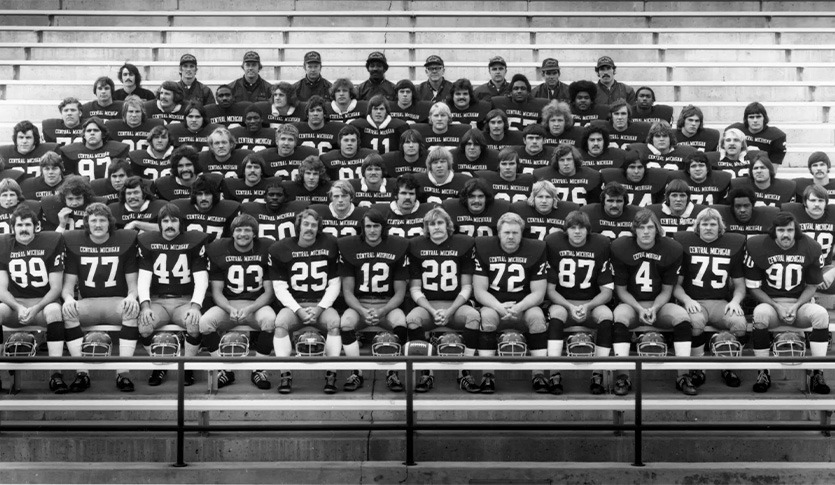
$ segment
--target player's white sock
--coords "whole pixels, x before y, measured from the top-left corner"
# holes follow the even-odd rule
[[[753,349],[754,353],[755,356],[760,357],[768,357],[770,354],[770,349]]]
[[[279,337],[275,336],[273,339],[273,344],[274,350],[276,357],[287,357],[291,356],[292,352],[292,344],[289,335],[282,336],[284,337]]]
[[[691,350],[691,356],[694,357],[703,357],[705,354],[705,346],[704,344],[697,347],[692,347]]]
[[[83,338],[78,338],[66,342],[67,348],[69,352],[70,356],[77,357],[81,357],[81,350]],[[76,373],[85,373],[89,375],[89,369],[77,369]]]
[[[351,357],[359,357],[360,353],[359,343],[356,341],[349,344],[343,346],[346,356]]]
[[[137,344],[137,340],[119,339],[119,357],[130,357],[134,355]],[[122,374],[120,375],[126,376],[130,374],[130,370],[128,369],[117,370],[117,374]]]
[[[674,352],[676,356],[691,356],[691,351],[692,343],[688,341],[689,342],[674,342]]]
[[[611,348],[607,347],[597,346],[596,345],[595,356],[602,357],[607,357],[609,356],[611,352]]]
[[[496,350],[492,350],[478,349],[478,355],[481,356],[488,357],[495,356],[496,354]]]
[[[828,342],[824,342],[810,341],[809,344],[810,348],[810,352],[812,356],[826,356],[828,348]]]
[[[548,349],[532,349],[528,352],[530,352],[531,357],[543,357],[548,355]],[[532,370],[532,378],[539,374],[544,374],[544,370]]]
[[[197,356],[198,353],[200,349],[200,345],[198,344],[192,344],[186,341],[184,355],[190,357]]]
[[[629,342],[617,342],[613,344],[613,348],[615,356],[629,356],[630,344]]]
[[[335,335],[327,334],[325,342],[325,356],[332,357],[339,357],[342,350],[342,345],[343,347],[341,335]]]
[[[547,355],[549,356],[560,357],[562,353],[564,342],[564,340],[548,340],[547,349]]]
[[[48,355],[51,357],[59,357],[63,355],[64,341],[47,341]]]

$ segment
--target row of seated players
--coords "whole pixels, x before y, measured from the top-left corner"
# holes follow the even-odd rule
[[[204,243],[213,244],[217,240],[232,244],[227,237],[237,241],[236,221],[246,220],[250,230],[249,240],[257,236],[272,236],[282,244],[289,244],[304,236],[319,234],[339,237],[336,244],[350,246],[368,236],[370,226],[374,226],[375,240],[401,241],[403,236],[419,240],[427,235],[427,229],[439,216],[443,221],[444,234],[449,238],[451,234],[465,238],[477,236],[493,241],[493,247],[502,239],[502,220],[518,227],[509,236],[515,245],[503,245],[506,253],[516,253],[520,245],[543,248],[541,239],[565,238],[578,225],[586,237],[603,245],[635,243],[636,227],[652,225],[653,235],[683,231],[681,237],[688,238],[702,234],[704,219],[713,219],[716,231],[739,243],[739,248],[717,250],[707,249],[691,250],[692,266],[684,277],[685,285],[694,285],[706,291],[706,278],[715,278],[708,287],[726,293],[733,287],[735,306],[721,307],[716,315],[712,313],[715,309],[707,310],[702,321],[693,316],[708,307],[687,296],[692,291],[702,291],[693,288],[675,296],[687,310],[683,313],[674,307],[666,308],[674,313],[666,323],[659,322],[660,326],[674,327],[677,355],[689,355],[690,340],[701,335],[698,328],[703,329],[706,321],[717,324],[714,320],[735,317],[734,324],[724,322],[725,327],[736,333],[745,333],[745,322],[739,304],[745,293],[743,283],[729,284],[729,278],[739,272],[730,266],[734,256],[740,258],[745,254],[741,247],[748,235],[748,254],[751,264],[764,265],[761,269],[775,291],[762,293],[750,282],[751,296],[768,307],[754,312],[755,328],[762,331],[779,323],[793,323],[796,313],[798,324],[803,327],[813,326],[812,355],[820,355],[821,331],[825,342],[828,317],[825,310],[816,306],[806,308],[813,313],[798,313],[796,308],[805,305],[818,288],[827,292],[835,276],[835,269],[831,265],[831,250],[832,224],[805,223],[801,221],[828,213],[828,193],[819,185],[810,185],[804,192],[804,204],[789,204],[778,215],[776,207],[754,207],[755,197],[752,190],[743,187],[732,192],[733,207],[720,210],[702,207],[697,208],[689,200],[689,188],[685,182],[677,179],[667,185],[665,203],[642,210],[626,204],[627,193],[624,187],[615,182],[605,185],[600,197],[601,203],[588,205],[577,211],[578,205],[560,200],[557,188],[546,179],[535,182],[529,199],[512,204],[496,199],[490,186],[483,179],[473,178],[466,182],[457,199],[443,201],[440,211],[432,202],[422,203],[416,199],[420,188],[415,176],[408,174],[397,178],[397,200],[377,205],[368,211],[352,204],[353,187],[345,181],[337,181],[329,189],[330,205],[310,205],[300,201],[286,201],[284,186],[277,182],[268,188],[265,203],[252,203],[244,208],[245,216],[238,216],[240,209],[235,202],[221,200],[218,186],[201,175],[192,186],[191,198],[178,200],[171,204],[163,203],[144,220],[135,220],[126,225],[126,233],[135,234],[131,229],[144,231],[140,238],[164,237],[175,221],[177,236],[182,228],[200,235]],[[537,318],[525,319],[530,336],[528,340],[533,355],[544,355],[549,348],[545,335],[546,325],[533,308],[541,304],[542,288],[528,288],[522,283],[537,280],[533,259],[517,258],[518,255],[495,258],[482,254],[481,274],[486,277],[481,281],[494,290],[506,292],[491,299],[482,294],[481,298],[476,284],[476,300],[496,313],[481,311],[481,324],[472,329],[474,320],[465,318],[471,330],[487,331],[487,345],[476,338],[476,334],[464,331],[464,342],[468,347],[485,349],[482,355],[488,355],[495,342],[495,331],[498,324],[512,307],[512,313],[520,317],[519,300],[525,300],[525,316],[530,309]],[[617,294],[623,304],[621,318],[614,321],[623,323],[624,327],[614,326],[611,334],[598,332],[598,346],[603,349],[614,348],[617,356],[629,350],[618,344],[628,344],[626,328],[639,322],[653,324],[664,302],[656,305],[662,288],[668,300],[679,273],[678,266],[655,268],[661,261],[668,262],[668,256],[659,247],[656,252],[641,251],[623,261],[622,272],[615,263],[615,279],[629,285]],[[353,247],[342,251],[342,265],[353,264],[355,278],[364,278],[342,286],[344,296],[354,291],[355,282],[359,292],[373,296],[384,287],[387,297],[394,286],[388,286],[384,281],[401,258],[375,250],[357,250]],[[163,252],[145,260],[149,272],[144,280],[140,278],[138,288],[139,302],[147,301],[142,295],[157,288],[160,295],[169,297],[191,287],[185,284],[191,281],[188,257]],[[29,283],[41,293],[50,289],[52,298],[57,297],[61,290],[52,291],[53,281],[47,286],[47,278],[43,268],[56,267],[60,260],[46,258],[35,264],[27,259],[38,251],[0,251],[0,257],[23,258],[27,261],[9,262],[5,268],[9,284],[30,288]],[[587,267],[591,271],[594,262],[603,263],[609,258],[599,258],[600,250],[594,250],[552,254],[551,268],[556,268],[557,277],[581,286],[586,290],[603,288],[606,282],[589,273],[578,279],[580,269]],[[72,213],[82,212],[81,224],[61,224],[56,229],[57,233],[88,226],[91,211],[107,212],[107,229],[118,227],[119,223],[106,206],[91,201],[88,181],[75,176],[62,187],[61,195],[67,203],[81,202],[63,215],[69,220]],[[173,320],[177,323],[189,325],[191,341],[186,347],[194,355],[200,333],[193,329],[200,316],[198,310],[183,302],[191,313],[169,302],[140,318],[139,330],[146,326],[143,336],[148,341],[155,325]],[[11,244],[21,243],[20,213],[25,213],[31,220],[26,229],[33,238],[38,233],[39,217],[22,198],[15,181],[7,179],[0,183],[0,201],[14,201],[10,227],[14,234],[5,238]],[[463,273],[461,266],[441,261],[421,265],[427,271],[445,271],[445,277],[437,281],[419,280],[412,298],[421,307],[420,289],[440,288],[442,294],[454,294],[453,280]],[[370,307],[366,308],[348,297],[345,302],[355,313],[347,311],[343,315],[341,329],[354,330],[359,320],[373,325],[380,321]],[[318,263],[291,272],[274,281],[291,285],[299,281],[298,294],[306,295],[310,292],[312,274],[323,275]],[[792,236],[778,241],[798,242],[797,250],[807,251],[802,254],[771,258],[778,226],[791,226]],[[8,304],[5,316],[0,312],[4,325],[27,324],[31,319],[26,306],[15,303],[0,291],[0,299]],[[107,256],[109,263],[97,263],[102,274],[79,276],[76,281],[95,286],[109,282],[114,276],[128,274],[125,270],[116,271],[111,266],[117,262],[111,256]],[[229,285],[239,290],[231,293],[239,294],[246,288],[257,285],[240,279],[266,272],[256,270],[250,271],[238,266],[228,272]],[[122,195],[124,201],[135,196],[146,209],[151,203],[148,193],[139,178],[133,178],[131,183],[126,183]],[[539,391],[561,392],[560,374],[554,374],[547,384],[542,373],[534,373],[534,388]],[[478,387],[467,375],[462,375],[463,389],[475,392],[476,388],[490,392],[494,385],[492,373],[487,372]],[[679,375],[676,386],[688,395],[695,392],[693,381],[700,382],[702,373]],[[568,317],[556,310],[549,314],[554,340],[561,340],[560,329]],[[187,244],[160,243],[149,243],[150,254],[161,248],[178,249],[195,249]],[[753,341],[755,352],[768,348],[768,333],[756,332]],[[320,253],[282,249],[279,254],[292,259],[294,265],[297,259]],[[398,318],[387,323],[402,342],[407,331]],[[399,299],[382,303],[383,313],[388,314],[401,305],[405,282]],[[624,374],[617,379],[616,392],[627,393],[630,386],[628,377]],[[764,392],[770,383],[767,372],[762,372],[754,389]],[[71,388],[82,391],[89,383],[89,378],[83,371]],[[822,373],[815,373],[813,387],[818,393],[826,390]],[[672,210],[682,207],[691,208],[689,215],[671,221]],[[362,384],[361,373],[354,373],[349,377],[348,390]],[[638,302],[644,302],[654,309],[639,319],[637,311]],[[68,390],[59,376],[53,376],[52,389],[60,392]],[[572,303],[572,318],[580,322],[588,309],[573,309],[578,304]],[[63,334],[54,327],[46,336],[54,342],[63,341]],[[286,307],[299,309],[278,290],[275,295]],[[351,332],[349,342],[344,342],[347,355],[356,355]],[[568,262],[563,258],[572,254],[586,257],[584,262]],[[198,292],[189,300],[202,308],[203,293]],[[134,388],[122,374],[118,379],[120,388]],[[401,388],[396,374],[390,374],[389,387]],[[259,342],[259,353],[269,354],[269,341]],[[252,379],[256,384],[266,381],[266,376],[254,371]],[[781,300],[771,300],[779,297],[794,298],[795,305],[790,308]],[[123,335],[128,343],[137,336],[134,330],[125,330]],[[70,285],[62,294],[65,301],[74,294],[74,285]],[[82,245],[86,257],[98,253],[97,249]],[[328,373],[328,390],[333,392],[335,376]],[[732,384],[740,380],[732,373],[726,373],[726,381]],[[70,341],[80,341],[81,330],[73,330]],[[434,155],[444,156],[443,148],[430,151],[430,163]],[[51,240],[48,246],[53,253],[62,243]],[[150,383],[160,383],[163,375],[156,371]],[[430,250],[427,255],[445,256],[445,251]],[[340,347],[333,343],[328,355],[336,355]],[[431,385],[431,375],[425,375],[423,389]],[[102,323],[103,316],[96,315],[88,323]],[[664,274],[669,288],[663,288],[658,282]],[[280,355],[287,355],[288,341],[284,340],[283,346]],[[562,347],[552,347],[551,355],[560,355]],[[172,275],[177,275],[182,285],[171,284]],[[51,301],[40,298],[38,311]],[[742,225],[729,223],[747,217],[748,222]],[[107,288],[100,288],[87,296],[98,296]],[[110,206],[117,210],[128,204],[119,202]],[[284,374],[280,389],[289,389]],[[328,335],[336,335],[333,325],[327,327]],[[280,215],[282,220],[267,218],[266,214]],[[220,383],[227,383],[231,378],[224,373]],[[618,258],[628,253],[615,251],[613,257]],[[117,261],[133,261],[132,257],[119,257]],[[824,251],[818,241],[830,242]],[[125,305],[119,303],[108,307],[125,309]],[[322,291],[326,289],[323,278],[318,284]],[[93,271],[96,264],[89,260],[89,271]],[[644,242],[648,244],[661,239],[653,237]],[[595,300],[597,305],[608,302],[611,295],[604,301]],[[117,250],[106,250],[100,254],[113,254]],[[305,226],[306,216],[315,220]],[[347,214],[343,219],[335,217],[336,213]],[[265,237],[262,244],[269,245],[270,237]],[[168,213],[176,213],[176,217],[166,219]],[[423,325],[409,325],[416,329],[424,329]],[[338,287],[331,295],[335,298],[339,294]],[[465,292],[462,301],[468,300],[470,295]],[[697,339],[697,349],[705,344]],[[232,258],[225,261],[242,260],[247,258]],[[74,343],[70,352],[79,350]],[[72,187],[81,188],[78,193],[72,191]],[[156,282],[150,281],[155,275],[160,279]],[[595,376],[593,382],[599,384],[599,376]],[[793,250],[793,243],[783,250]],[[600,265],[599,270],[604,273],[605,265]],[[268,328],[261,319],[260,327]],[[143,304],[143,311],[152,307]],[[543,268],[539,275],[544,278],[545,273]],[[86,297],[79,287],[82,300]],[[306,233],[299,228],[309,227]],[[573,299],[588,301],[578,296]],[[55,322],[46,316],[46,322]],[[629,310],[632,299],[636,302]],[[534,296],[520,298],[529,293]],[[377,244],[366,241],[371,247]],[[348,258],[346,251],[353,251]],[[594,385],[594,392],[601,389]],[[772,241],[767,248],[766,241]]]

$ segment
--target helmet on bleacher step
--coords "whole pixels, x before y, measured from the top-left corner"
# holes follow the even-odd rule
[[[398,338],[393,333],[386,331],[381,331],[375,335],[372,341],[372,347],[371,345],[372,354],[376,356],[397,356],[401,354],[401,345]]]
[[[220,341],[218,349],[220,357],[241,357],[249,355],[249,337],[245,333],[232,331],[224,334]]]
[[[525,356],[527,353],[527,345],[525,337],[519,331],[513,330],[508,330],[501,334],[498,339],[497,351],[500,356]]]
[[[722,331],[714,334],[710,340],[710,349],[715,356],[732,357],[739,357],[741,354],[742,346],[738,339],[731,333],[727,331]]]
[[[302,333],[297,339],[295,346],[297,356],[314,357],[319,356],[323,356],[325,352],[325,338],[318,332],[310,330]]]
[[[414,340],[407,343],[404,349],[404,355],[409,356],[433,356],[433,347],[431,343],[424,340]]]
[[[655,332],[647,332],[639,337],[636,348],[639,356],[656,357],[663,357],[667,355],[667,345],[662,334]]]
[[[577,357],[591,357],[595,356],[596,346],[590,334],[582,332],[580,333],[576,333],[569,336],[566,342],[566,350],[568,356]]]
[[[772,347],[773,355],[779,357],[801,357],[805,355],[806,351],[806,344],[804,339],[798,334],[794,332],[782,332],[775,337]]]
[[[112,347],[112,339],[106,332],[94,331],[86,334],[83,339],[81,346],[81,355],[87,357],[106,357],[111,355]]]
[[[4,346],[4,355],[12,357],[30,357],[35,356],[37,349],[37,342],[35,337],[33,334],[26,332],[15,332],[10,335]]]
[[[463,338],[458,333],[452,332],[446,332],[438,337],[435,343],[436,351],[439,356],[460,356],[464,354],[465,347],[463,343]]]
[[[165,357],[178,356],[180,353],[180,346],[181,346],[179,338],[175,333],[169,332],[161,332],[154,335],[150,348],[151,354],[153,356],[167,356]]]

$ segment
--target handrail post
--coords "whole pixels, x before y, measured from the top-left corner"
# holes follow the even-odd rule
[[[413,366],[411,360],[407,360],[406,364],[405,379],[406,401],[406,458],[405,465],[410,466],[416,465],[414,458],[414,415],[413,408],[414,386]]]
[[[641,467],[645,466],[642,460],[642,373],[642,362],[638,361],[636,365],[635,396],[635,415],[634,419],[635,423],[634,448],[634,459],[633,466]]]
[[[177,417],[177,460],[173,467],[186,467],[187,465],[184,461],[184,392],[184,371],[184,361],[182,360],[178,362],[178,380],[177,384],[178,388]]]

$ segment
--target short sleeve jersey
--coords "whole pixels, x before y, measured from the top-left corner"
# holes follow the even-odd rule
[[[616,286],[625,286],[627,290],[638,301],[652,301],[660,294],[663,285],[676,285],[682,259],[682,248],[680,244],[671,238],[659,237],[652,248],[645,250],[639,247],[634,237],[619,238],[612,242],[611,251],[611,258],[614,275],[614,282]]]
[[[606,236],[611,240],[624,236],[632,236],[631,230],[632,222],[639,209],[635,206],[631,205],[624,205],[623,210],[619,217],[613,217],[606,213],[602,203],[594,203],[582,207],[580,210],[588,215],[592,225],[592,232]]]
[[[798,298],[807,285],[816,285],[822,283],[821,250],[817,242],[805,235],[801,236],[789,250],[783,250],[770,235],[758,235],[747,240],[746,251],[745,279],[747,288],[760,288],[770,297]]]
[[[662,201],[668,177],[668,171],[661,169],[646,169],[643,177],[640,181],[634,182],[628,179],[625,175],[624,171],[620,169],[601,169],[602,185],[612,182],[618,182],[626,188],[628,198],[627,203],[638,207],[645,207]]]
[[[558,293],[567,300],[589,301],[600,293],[600,288],[614,289],[613,279],[610,262],[610,242],[607,237],[597,234],[589,233],[584,244],[578,248],[571,244],[565,231],[548,235],[545,240],[549,265],[548,276],[548,282],[555,285]]]
[[[339,251],[337,245],[336,238],[327,234],[320,234],[313,245],[306,247],[301,247],[295,237],[283,239],[272,244],[269,250],[270,262],[270,278],[274,281],[284,281],[288,283],[290,292],[298,302],[319,302],[325,293],[329,280],[338,277],[338,269]]]
[[[411,239],[409,247],[409,263],[410,279],[420,280],[422,293],[430,301],[445,301],[454,300],[461,290],[460,275],[472,275],[474,271],[473,253],[474,239],[468,236],[460,234],[453,234],[440,244],[434,243],[430,238],[423,236],[418,236]]]
[[[744,235],[733,233],[725,233],[717,239],[709,243],[704,242],[699,235],[693,232],[680,232],[675,234],[675,240],[681,244],[683,249],[683,256],[680,274],[682,278],[682,288],[688,296],[697,301],[706,300],[728,300],[731,294],[730,280],[743,277],[744,248],[746,239]]]
[[[512,204],[510,210],[522,217],[525,224],[524,237],[541,240],[545,240],[546,236],[564,228],[566,215],[575,210],[579,210],[579,206],[571,202],[560,201],[556,207],[546,214],[542,214],[534,207],[528,204],[527,201],[520,201]]]
[[[264,293],[264,281],[269,277],[269,262],[268,251],[272,242],[268,239],[260,238],[253,239],[253,247],[247,251],[241,251],[237,249],[232,238],[222,238],[214,241],[207,247],[207,267],[211,281],[224,281],[223,294],[228,300],[255,300]]]
[[[275,240],[288,238],[292,238],[296,236],[295,225],[295,218],[297,213],[305,209],[309,205],[305,202],[291,201],[282,204],[277,211],[270,210],[265,203],[248,202],[242,205],[242,212],[251,215],[257,219],[259,226],[258,237],[264,237]]]
[[[321,228],[322,232],[337,237],[358,235],[361,231],[361,227],[363,218],[368,209],[354,206],[348,214],[342,218],[338,217],[329,204],[314,204],[309,207],[321,216]]]
[[[805,207],[800,203],[789,203],[782,206],[782,210],[792,213],[795,217],[797,223],[801,231],[819,244],[821,248],[822,256],[822,264],[827,265],[831,264],[833,260],[833,243],[835,243],[835,209],[829,205],[825,206],[823,215],[817,219],[813,219],[806,211]]]
[[[498,237],[478,237],[475,243],[475,261],[474,274],[488,278],[489,292],[501,302],[516,302],[521,300],[530,293],[530,282],[544,280],[547,276],[547,266],[546,247],[543,241],[523,238],[517,250],[512,253],[507,253],[501,248]]]
[[[338,244],[340,255],[339,275],[343,277],[351,277],[355,278],[354,294],[359,299],[388,299],[394,295],[394,281],[408,281],[407,253],[409,244],[407,239],[395,236],[389,236],[375,246],[371,246],[366,243],[362,236],[353,236],[339,239]]]
[[[194,231],[186,231],[170,241],[165,239],[160,232],[146,232],[139,235],[138,240],[139,269],[149,271],[153,274],[150,290],[151,295],[156,296],[164,295],[169,296],[190,297],[194,289],[194,273],[207,270],[206,245],[209,237],[205,233]]]
[[[100,244],[93,242],[84,230],[73,230],[64,234],[66,248],[64,273],[76,275],[78,279],[77,286],[81,298],[105,297],[126,297],[129,292],[125,275],[138,272],[137,253],[137,231],[120,229],[112,233],[106,242]]]
[[[231,236],[231,222],[240,212],[240,204],[230,200],[219,200],[208,212],[201,212],[191,203],[190,199],[177,199],[173,203],[177,205],[186,221],[186,230],[191,231],[199,231],[208,235],[210,242],[218,238]]]
[[[513,203],[520,201],[526,201],[531,192],[531,188],[536,181],[532,174],[517,174],[516,178],[512,181],[505,180],[495,171],[485,171],[476,171],[473,176],[485,180],[491,187],[494,192],[496,199],[503,200]]]
[[[471,237],[492,236],[497,234],[497,224],[502,215],[510,211],[510,204],[503,200],[496,199],[479,214],[472,214],[469,209],[463,206],[458,198],[451,198],[443,202],[442,207],[449,214],[451,218],[457,233],[465,234]]]
[[[0,236],[0,271],[6,271],[9,276],[9,283],[8,290],[14,298],[43,298],[49,291],[49,273],[64,271],[63,255],[65,243],[61,234],[52,232],[41,232],[36,234],[33,240],[27,246],[17,243],[13,234]]]

